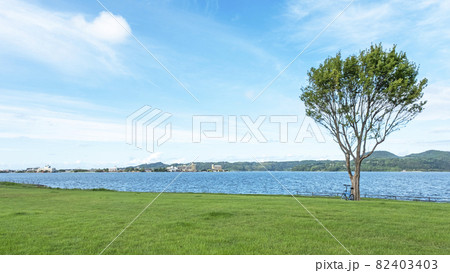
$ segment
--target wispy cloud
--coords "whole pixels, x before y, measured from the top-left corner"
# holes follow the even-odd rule
[[[55,110],[64,110],[67,112],[71,112],[74,110],[80,110],[84,112],[88,111],[100,111],[109,113],[113,113],[117,112],[117,109],[107,106],[94,103],[74,97],[66,96],[55,94],[50,94],[38,92],[34,92],[18,90],[2,89],[0,87],[0,105],[7,105],[5,106],[17,105],[26,106],[33,109],[36,108],[42,108]]]
[[[450,30],[446,26],[450,23],[450,19],[447,15],[450,10],[450,5],[448,1],[417,1],[398,0],[394,1],[355,1],[352,5],[333,25],[323,38],[329,43],[320,45],[334,51],[349,48],[364,48],[372,43],[383,42],[401,43],[406,45],[412,42],[423,44],[434,40],[440,44],[446,40],[450,39]],[[318,30],[341,7],[349,2],[345,0],[306,1],[292,0],[287,2],[284,13],[285,23],[283,27],[288,33],[289,41],[295,43],[302,43],[312,33]],[[426,37],[429,39],[421,39]]]
[[[128,32],[115,22],[114,18],[102,11],[94,20],[87,20],[85,15],[50,11],[35,5],[16,0],[6,0],[0,2],[0,48],[4,56],[12,55],[30,59],[53,66],[62,71],[73,73],[82,73],[98,69],[119,72],[123,69],[118,58],[115,46],[127,40]],[[131,31],[130,27],[125,19],[118,15],[114,15],[123,25]]]
[[[105,112],[111,113],[112,109],[108,107],[69,97],[61,96],[54,96],[46,94],[7,90],[1,90],[0,97],[0,138],[14,138],[23,137],[35,139],[58,140],[92,141],[121,142],[125,142],[125,128],[121,120],[105,119],[98,118]],[[95,119],[90,114],[95,113]]]
[[[23,137],[35,139],[58,140],[93,141],[106,142],[125,142],[124,126],[119,123],[89,119],[87,117],[70,114],[63,112],[49,111],[41,109],[31,109],[23,107],[12,107],[0,105],[0,138],[14,138]]]
[[[432,84],[426,88],[424,96],[424,100],[428,100],[427,101],[424,112],[420,114],[417,118],[419,120],[427,120],[429,121],[434,120],[439,121],[450,120],[450,86],[443,84],[438,83],[436,84]],[[450,126],[446,126],[446,128],[450,128]]]
[[[98,104],[72,97],[42,93],[12,90],[6,90],[0,89],[0,138],[15,138],[24,137],[33,139],[52,140],[86,141],[95,142],[116,142],[125,144],[126,140],[126,115],[109,106]],[[179,128],[179,122],[172,131],[171,143],[192,143],[192,134],[191,130],[183,128]],[[165,131],[164,127],[160,128],[155,128],[155,135],[164,135]]]

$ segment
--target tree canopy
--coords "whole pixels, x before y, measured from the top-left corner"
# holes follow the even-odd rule
[[[419,69],[415,63],[408,60],[404,52],[398,52],[395,45],[392,49],[386,50],[379,44],[343,59],[340,53],[328,58],[316,68],[311,68],[308,72],[308,84],[302,88],[301,99],[305,105],[307,114],[329,131],[345,155],[348,173],[359,198],[359,169],[362,160],[370,156],[388,135],[404,126],[422,111],[426,101],[422,101],[423,91],[427,84],[427,79],[417,80]],[[350,163],[352,158],[355,165],[355,174],[351,172]]]

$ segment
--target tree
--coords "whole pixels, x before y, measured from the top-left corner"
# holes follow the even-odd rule
[[[338,144],[345,156],[346,168],[351,181],[355,200],[360,200],[360,173],[362,161],[367,158],[374,152],[378,145],[385,141],[388,135],[404,126],[423,110],[426,101],[422,101],[423,91],[427,84],[427,78],[417,81],[418,69],[415,63],[409,61],[404,52],[397,52],[395,44],[392,49],[385,51],[380,43],[362,51],[357,55],[351,55],[344,60],[338,52],[335,57],[330,57],[316,68],[311,68],[308,72],[308,84],[301,88],[302,93],[300,97],[305,104],[306,114],[327,129]]]

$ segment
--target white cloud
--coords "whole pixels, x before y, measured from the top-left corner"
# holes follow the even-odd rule
[[[329,47],[330,51],[358,48],[359,49],[365,48],[371,44],[380,42],[402,44],[411,44],[439,46],[440,49],[446,49],[450,36],[450,30],[448,30],[450,5],[449,1],[415,1],[398,0],[394,1],[354,1],[322,35],[320,39],[310,49],[315,49],[319,47]],[[285,23],[281,30],[282,34],[288,36],[288,42],[294,43],[305,44],[316,35],[343,10],[350,0],[339,0],[311,1],[293,0],[287,2],[284,13]],[[318,45],[322,41],[327,41],[327,44]]]
[[[91,22],[86,21],[83,15],[78,15],[72,18],[74,24],[80,31],[89,34],[94,39],[105,40],[103,41],[114,43],[119,43],[125,41],[131,31],[131,29],[126,20],[121,16],[111,16],[111,14],[105,11],[103,11]]]
[[[327,1],[289,1],[285,9],[285,18],[287,19],[284,26],[288,31],[282,34],[288,36],[288,42],[301,44],[303,46],[319,33],[339,14],[339,16],[320,37],[311,48],[311,50],[324,47],[330,51],[334,52],[356,44],[364,48],[382,37],[386,37],[386,34],[395,32],[399,27],[403,25],[395,13],[393,4],[380,2],[372,3],[361,3],[355,0],[341,15],[340,12],[351,2],[348,0],[341,0],[339,1],[329,0]],[[320,42],[325,40],[334,42],[319,46]]]
[[[124,18],[116,15],[117,21],[106,12],[102,12],[91,21],[85,19],[84,15],[78,14],[56,12],[50,11],[35,5],[15,0],[0,1],[0,50],[4,53],[0,53],[0,57],[20,56],[22,58],[30,59],[54,66],[60,70],[72,73],[76,72],[80,73],[95,69],[118,71],[123,70],[117,57],[118,53],[115,47],[119,42],[124,42],[129,35],[130,27]]]
[[[286,11],[285,15],[289,20],[299,21],[314,13],[321,12],[329,10],[333,3],[340,2],[338,1],[327,1],[304,0],[300,1],[286,1]]]

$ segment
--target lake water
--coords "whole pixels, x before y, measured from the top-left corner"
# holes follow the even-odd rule
[[[242,194],[289,194],[278,182],[282,184],[294,194],[298,193],[338,193],[343,191],[343,184],[349,184],[348,174],[344,172],[272,172],[272,176],[269,172],[237,172],[215,173],[202,173],[197,173],[53,173],[0,173],[0,181],[6,181],[45,185],[50,187],[91,189],[96,188],[103,188],[121,191],[152,192],[160,192],[168,185],[167,192],[221,193]],[[388,195],[445,198],[449,201],[450,195],[450,173],[422,172],[367,172],[361,174],[361,195]]]

